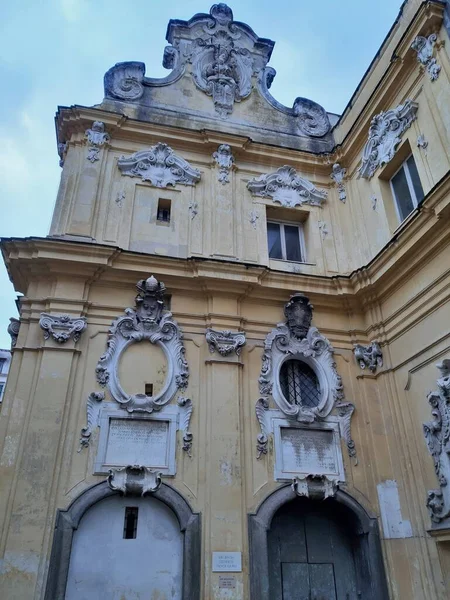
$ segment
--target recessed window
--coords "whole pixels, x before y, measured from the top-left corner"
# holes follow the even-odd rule
[[[3,370],[4,366],[6,363],[6,359],[4,358],[0,358],[0,374]]]
[[[4,388],[4,384],[2,383],[0,383],[0,400],[1,400],[3,393]]]
[[[139,507],[125,507],[124,525],[123,534],[123,539],[136,539],[137,531],[138,515]]]
[[[391,178],[390,183],[400,222],[402,221],[417,207],[419,202],[423,199],[424,195],[423,189],[419,177],[416,165],[412,154],[401,166],[394,176]]]
[[[145,383],[145,395],[148,396],[153,396],[153,384],[151,383]]]
[[[280,384],[282,392],[286,400],[292,405],[298,405],[308,408],[313,408],[319,406],[321,399],[321,392],[317,376],[313,369],[307,364],[302,361],[293,359],[283,363],[280,372]]]
[[[161,223],[170,223],[171,213],[171,199],[166,199],[161,198],[158,200],[157,217],[157,221]]]
[[[297,225],[285,223],[269,222],[267,224],[267,230],[269,257],[273,259],[277,259],[295,262],[304,262],[303,241],[302,229],[301,225]]]

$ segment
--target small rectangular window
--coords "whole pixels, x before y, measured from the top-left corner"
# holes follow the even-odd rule
[[[124,525],[123,534],[123,539],[136,539],[137,534],[138,512],[138,507],[125,507]]]
[[[161,198],[158,200],[157,217],[157,221],[164,223],[170,223],[171,213],[171,199],[166,199]]]
[[[153,396],[153,384],[151,383],[145,383],[145,395],[149,396]]]
[[[0,374],[3,370],[4,366],[6,363],[6,359],[4,358],[0,358]]]
[[[302,227],[299,225],[284,223],[268,222],[267,227],[268,245],[269,257],[273,259],[277,259],[295,262],[304,262]]]
[[[424,195],[422,186],[419,177],[416,165],[412,154],[401,166],[400,168],[390,180],[391,187],[400,221],[402,221],[417,207],[419,202],[423,199]]]

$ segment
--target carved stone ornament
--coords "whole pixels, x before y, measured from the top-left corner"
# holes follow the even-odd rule
[[[180,427],[183,432],[183,444],[182,448],[191,458],[193,435],[190,431],[190,421],[193,409],[193,407],[191,399],[182,396],[178,396],[177,402],[181,410]]]
[[[179,184],[186,185],[194,185],[200,180],[201,176],[200,171],[193,167],[184,159],[175,153],[167,144],[159,142],[154,146],[147,150],[140,151],[127,158],[123,156],[118,160],[118,167],[123,175],[134,177],[139,177],[144,181],[148,181],[153,185],[159,188],[165,188]]]
[[[356,359],[359,364],[360,368],[364,370],[367,366],[372,373],[376,372],[377,367],[381,368],[383,365],[383,358],[381,349],[377,341],[373,341],[370,345],[366,346],[360,344],[354,345],[354,354]]]
[[[7,328],[7,332],[11,337],[11,349],[13,349],[16,345],[20,327],[20,320],[19,320],[15,318],[10,318],[10,322]]]
[[[87,326],[86,318],[82,317],[73,318],[66,314],[62,315],[53,315],[46,313],[41,313],[39,324],[44,333],[44,339],[46,340],[50,338],[50,336],[57,342],[61,344],[67,342],[71,337],[75,343],[80,339],[81,335]]]
[[[99,153],[102,146],[110,140],[110,137],[108,133],[106,133],[104,123],[99,121],[95,121],[90,129],[86,130],[85,135],[87,139],[88,143],[88,149],[87,160],[93,163],[99,160]]]
[[[208,328],[206,332],[206,340],[209,346],[210,353],[214,353],[216,351],[222,356],[227,356],[233,352],[234,352],[239,356],[243,347],[246,342],[245,332],[233,332],[228,330],[218,331]]]
[[[441,70],[441,66],[437,62],[436,58],[433,57],[433,53],[437,38],[437,34],[432,34],[427,37],[417,36],[410,47],[417,53],[417,60],[427,71],[432,82],[437,79]]]
[[[64,166],[65,157],[67,152],[68,147],[68,143],[58,143],[58,154],[60,159],[59,162],[59,166],[62,167]]]
[[[124,316],[120,317],[113,322],[109,332],[106,352],[100,358],[96,368],[97,381],[102,387],[107,386],[113,398],[129,412],[137,411],[150,413],[155,410],[159,410],[173,398],[177,390],[185,390],[188,383],[189,371],[186,359],[182,333],[180,328],[170,312],[164,309],[163,299],[166,289],[163,283],[152,276],[146,280],[142,280],[137,283],[138,294],[135,299],[136,304],[135,308],[127,308]],[[168,372],[165,384],[159,393],[155,397],[144,394],[129,395],[121,386],[118,376],[118,366],[123,352],[131,345],[145,340],[162,348],[168,362]]]
[[[231,148],[228,144],[221,144],[218,148],[216,152],[214,152],[212,156],[219,168],[218,181],[224,185],[230,182],[229,173],[233,166],[234,160],[232,153]]]
[[[417,138],[417,147],[418,147],[426,152],[424,153],[427,154],[426,150],[427,150],[429,143],[426,139],[424,135],[425,134],[419,134]]]
[[[255,231],[257,228],[257,221],[259,218],[259,213],[255,210],[254,209],[250,211],[249,215],[249,219],[250,223]]]
[[[429,451],[433,458],[435,470],[439,483],[440,489],[428,491],[427,500],[427,505],[432,522],[437,524],[447,520],[446,524],[450,525],[450,359],[446,359],[436,365],[442,376],[437,380],[438,390],[430,393],[427,398],[431,408],[432,420],[423,424],[423,429],[425,438]]]
[[[401,141],[401,137],[415,119],[418,108],[418,104],[410,100],[406,100],[404,104],[400,105],[395,108],[374,116],[371,123],[369,131],[369,137],[362,154],[362,162],[359,172],[358,178],[362,178],[370,179],[378,168],[388,163],[394,156],[398,145]]]
[[[346,193],[345,187],[343,182],[347,172],[348,171],[337,163],[332,166],[332,172],[330,176],[332,180],[336,183],[340,200],[345,203],[347,198]]]
[[[351,437],[350,426],[354,405],[345,401],[341,377],[337,373],[333,355],[334,351],[330,343],[315,327],[311,327],[312,313],[313,308],[306,296],[296,293],[291,297],[284,310],[287,322],[278,324],[266,337],[260,375],[258,380],[260,397],[256,404],[256,415],[262,431],[258,436],[257,443],[258,458],[267,452],[268,434],[269,428],[264,414],[269,408],[269,398],[272,397],[279,409],[290,419],[303,423],[310,423],[325,420],[334,410],[341,419],[341,434],[346,443],[349,456],[356,458],[355,444]],[[303,361],[313,370],[317,377],[320,389],[320,400],[317,406],[310,408],[299,403],[294,404],[284,396],[280,382],[280,373],[283,363],[291,359]]]
[[[105,398],[105,394],[102,392],[91,392],[88,397],[86,409],[86,426],[81,429],[79,453],[83,447],[88,447],[89,445],[93,429],[98,426],[101,404]]]
[[[125,467],[110,469],[107,480],[108,484],[112,490],[120,492],[125,495],[136,495],[143,496],[147,494],[156,492],[159,488],[161,484],[161,473],[154,471],[147,467],[135,465],[135,466],[130,465]]]
[[[294,207],[298,205],[307,204],[320,206],[327,196],[327,192],[316,188],[310,181],[298,175],[293,167],[283,166],[273,173],[267,174],[263,174],[258,177],[251,180],[247,183],[247,187],[253,195],[263,197],[271,197],[274,202],[279,202],[282,206],[289,207]]]
[[[331,480],[325,475],[310,475],[304,478],[294,478],[291,486],[294,493],[298,496],[308,497],[312,496],[317,497],[319,494],[323,500],[335,497],[338,489],[338,484],[336,480]]]

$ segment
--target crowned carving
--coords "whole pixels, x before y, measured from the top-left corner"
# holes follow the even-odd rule
[[[81,429],[79,453],[83,447],[88,447],[89,445],[93,429],[98,425],[101,405],[106,395],[102,392],[91,392],[88,398],[86,408],[86,426]]]
[[[48,339],[51,337],[57,342],[61,344],[67,342],[71,337],[75,343],[80,339],[81,335],[87,326],[86,318],[82,317],[72,318],[67,314],[61,315],[53,315],[46,313],[41,313],[39,324],[43,331],[44,339]]]
[[[376,372],[377,367],[381,368],[383,365],[383,358],[381,348],[377,341],[373,341],[370,345],[366,346],[358,344],[354,346],[354,354],[356,359],[359,364],[360,368],[364,370],[367,367],[372,373]]]
[[[349,455],[356,458],[355,446],[351,437],[350,426],[354,405],[345,401],[341,377],[337,373],[333,355],[334,351],[329,341],[319,333],[318,329],[311,326],[313,308],[306,296],[297,292],[291,297],[284,310],[286,321],[277,325],[266,337],[259,380],[259,398],[256,405],[256,415],[261,427],[261,432],[258,436],[257,443],[258,458],[267,453],[268,429],[264,413],[269,409],[269,398],[273,398],[278,408],[290,419],[303,423],[325,420],[334,410],[341,419],[341,435],[345,440]],[[297,403],[292,403],[290,399],[284,396],[280,382],[280,373],[283,363],[291,359],[296,359],[307,364],[316,374],[320,388],[320,399],[317,406],[311,408],[303,404],[301,400]]]
[[[298,205],[307,204],[320,206],[327,196],[327,192],[316,188],[310,181],[298,175],[293,167],[283,166],[273,173],[267,174],[263,174],[258,177],[251,180],[247,183],[247,187],[253,195],[263,197],[271,197],[274,202],[278,202],[285,207],[294,207]]]
[[[144,181],[148,181],[153,185],[160,188],[165,188],[179,184],[186,185],[195,185],[200,179],[201,175],[200,171],[193,167],[184,159],[175,153],[166,143],[158,143],[147,150],[140,151],[127,158],[123,156],[118,160],[118,167],[123,175],[134,177],[139,177]]]
[[[418,108],[418,104],[410,100],[406,100],[404,104],[400,105],[395,108],[374,116],[371,123],[369,131],[369,137],[362,154],[362,162],[359,172],[358,178],[362,177],[368,179],[372,177],[377,169],[390,161],[395,154],[398,145],[401,141],[401,137],[415,119]]]
[[[145,466],[133,465],[127,465],[129,466],[118,468],[109,469],[109,475],[107,479],[108,484],[112,490],[120,492],[125,495],[136,495],[143,496],[149,493],[153,493],[157,491],[161,484],[161,473],[155,471]]]
[[[139,281],[136,286],[138,291],[135,301],[135,308],[127,308],[124,315],[114,321],[109,331],[107,350],[100,358],[96,368],[96,375],[98,383],[103,387],[107,386],[113,398],[129,412],[138,411],[151,413],[155,410],[159,410],[170,401],[178,390],[185,390],[188,383],[189,371],[186,359],[182,333],[180,328],[170,312],[165,310],[163,300],[166,289],[163,283],[158,281],[153,275],[147,279]],[[121,386],[118,376],[118,365],[122,354],[130,345],[145,340],[152,344],[157,344],[163,351],[168,361],[168,374],[165,384],[160,392],[155,397],[144,394],[129,395]]]
[[[445,520],[450,524],[450,359],[446,359],[436,365],[442,376],[437,380],[438,390],[430,393],[427,398],[431,408],[432,420],[423,424],[424,434],[429,451],[433,458],[435,470],[439,483],[440,489],[428,491],[427,500],[427,505],[432,522],[438,524]]]
[[[229,173],[232,168],[234,162],[234,158],[232,154],[231,147],[227,144],[220,144],[216,152],[214,152],[212,156],[219,168],[218,181],[224,185],[230,181],[229,177]]]
[[[19,320],[15,318],[10,318],[10,322],[7,328],[7,332],[11,337],[11,349],[13,349],[16,345],[20,327],[20,320]]]
[[[93,163],[99,160],[99,153],[102,146],[109,141],[110,137],[108,133],[106,133],[104,123],[99,121],[94,121],[90,129],[86,130],[85,135],[87,139],[88,143],[88,149],[87,160]]]
[[[425,68],[429,75],[431,81],[435,81],[438,77],[441,70],[441,67],[433,56],[434,47],[437,41],[437,34],[432,34],[427,37],[417,36],[410,47],[417,53],[417,61]]]
[[[228,330],[218,331],[208,328],[206,332],[206,340],[209,346],[210,353],[214,353],[216,351],[222,356],[227,356],[233,352],[234,352],[239,356],[243,347],[246,342],[245,332],[233,332]]]
[[[332,166],[332,172],[330,176],[332,180],[336,183],[340,200],[345,203],[347,198],[346,193],[345,187],[343,182],[347,172],[348,171],[337,163]]]

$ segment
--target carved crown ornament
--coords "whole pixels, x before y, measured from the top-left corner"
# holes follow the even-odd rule
[[[296,170],[292,167],[288,166],[282,166],[272,173],[268,174],[263,174],[258,177],[251,180],[247,183],[247,187],[253,195],[263,197],[268,197],[284,206],[289,208],[305,204],[321,206],[322,202],[327,198],[327,192],[316,188],[311,182],[297,174]]]
[[[267,453],[269,426],[266,414],[269,408],[271,398],[287,418],[301,423],[310,424],[325,420],[334,410],[340,418],[341,434],[346,443],[349,456],[356,460],[355,444],[351,436],[351,418],[355,408],[353,404],[345,401],[342,381],[337,372],[333,355],[334,351],[329,341],[321,335],[316,327],[311,327],[313,308],[306,296],[296,292],[284,306],[285,322],[277,325],[266,337],[259,380],[259,389],[260,397],[256,404],[256,415],[262,429],[257,439],[258,458]],[[315,391],[317,402],[313,403],[306,400],[307,388],[303,399],[300,386],[300,397],[296,396],[295,401],[286,395],[286,389],[282,387],[281,374],[283,366],[290,361],[297,361],[306,365],[306,369],[313,372],[318,385]],[[302,374],[295,374],[297,387]]]
[[[175,153],[167,144],[159,142],[147,150],[139,151],[127,158],[123,156],[119,159],[117,165],[122,174],[131,177],[139,177],[144,181],[148,181],[153,185],[159,188],[165,188],[179,184],[186,185],[194,185],[201,179],[201,174],[199,170],[193,167],[183,158]]]
[[[398,145],[404,132],[410,127],[412,122],[416,119],[416,115],[419,105],[411,100],[406,100],[403,104],[374,116],[370,126],[368,140],[364,148],[362,156],[362,161],[359,171],[358,178],[370,179],[378,168],[388,163],[394,156]]]
[[[234,352],[238,356],[240,355],[242,348],[246,342],[245,332],[233,332],[228,330],[218,331],[208,328],[206,332],[206,340],[208,344],[210,352],[213,353],[216,351],[222,356],[227,356]]]
[[[432,82],[438,79],[441,67],[437,62],[436,58],[433,57],[434,48],[437,41],[437,34],[432,34],[427,37],[421,36],[417,36],[410,47],[417,53],[417,60],[424,68],[427,72]]]
[[[99,154],[102,146],[109,142],[110,138],[109,134],[105,130],[105,126],[103,122],[99,121],[95,121],[90,128],[86,130],[85,135],[88,143],[88,147],[87,160],[93,163],[99,160]]]
[[[60,315],[53,315],[46,313],[41,313],[39,324],[43,331],[45,341],[51,337],[58,343],[63,344],[72,338],[75,343],[80,339],[81,335],[87,326],[86,317],[79,317],[73,318],[66,314]]]
[[[432,420],[423,424],[423,431],[428,448],[434,462],[434,466],[439,485],[439,489],[427,491],[427,505],[432,523],[450,526],[450,359],[446,359],[436,365],[441,375],[437,381],[438,389],[430,393],[427,398],[431,408]]]
[[[345,203],[347,198],[344,184],[344,180],[347,173],[347,169],[343,168],[340,164],[337,163],[332,166],[332,172],[330,176],[335,183],[338,190],[339,199]]]
[[[376,372],[377,367],[381,368],[383,365],[383,358],[381,348],[377,341],[373,341],[370,345],[366,346],[359,344],[355,345],[354,350],[354,354],[356,359],[360,367],[363,371],[367,367],[372,373]]]

